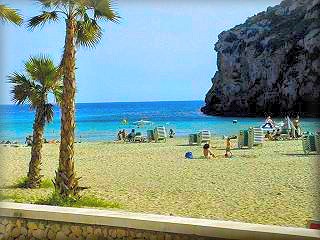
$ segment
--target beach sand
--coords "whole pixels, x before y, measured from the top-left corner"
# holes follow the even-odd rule
[[[233,157],[229,159],[224,158],[225,140],[214,139],[211,144],[213,152],[219,157],[209,160],[201,159],[203,149],[199,146],[188,146],[186,138],[169,139],[166,143],[109,143],[105,142],[89,143],[79,143],[75,145],[76,154],[75,158],[77,175],[83,177],[80,181],[81,185],[91,187],[83,192],[107,200],[121,203],[121,210],[223,220],[230,220],[266,224],[306,227],[307,221],[312,218],[320,218],[319,211],[320,194],[319,189],[319,155],[303,155],[301,140],[265,142],[262,147],[256,147],[252,149],[232,149]],[[52,189],[38,189],[34,190],[9,188],[19,177],[23,177],[27,171],[31,148],[23,146],[15,147],[1,146],[2,159],[0,165],[1,170],[0,185],[2,194],[13,194],[23,197],[26,202],[34,202],[37,198],[49,195]],[[52,178],[57,167],[59,144],[44,144],[42,172],[46,178]],[[191,150],[196,159],[190,160],[184,159],[184,153]],[[232,145],[237,145],[234,139]]]

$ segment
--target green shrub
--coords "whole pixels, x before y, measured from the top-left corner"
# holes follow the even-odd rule
[[[36,201],[35,204],[46,205],[60,206],[67,207],[83,207],[104,208],[120,208],[120,204],[115,202],[110,202],[103,199],[97,198],[93,196],[87,195],[83,196],[79,198],[75,198],[71,197],[63,198],[58,194],[54,192],[53,194],[46,198]]]
[[[15,188],[26,188],[28,179],[27,177],[23,177],[19,178],[15,184],[12,186]]]
[[[28,179],[27,177],[22,177],[18,179],[16,183],[11,187],[15,188],[25,188],[27,187],[27,183]],[[42,180],[40,186],[40,188],[53,188],[54,186],[51,180],[47,178],[43,179]]]
[[[83,207],[98,208],[121,208],[120,203],[112,202],[102,199],[89,195],[85,195],[79,198],[62,198],[55,192],[48,196],[42,197],[35,196],[28,194],[29,195],[15,193],[9,194],[5,194],[0,192],[0,201],[8,201],[20,203],[27,203],[45,205],[49,205],[67,207],[75,207],[79,208]]]
[[[54,188],[53,181],[52,183],[51,179],[46,178],[44,179],[43,179],[40,185],[40,188]]]

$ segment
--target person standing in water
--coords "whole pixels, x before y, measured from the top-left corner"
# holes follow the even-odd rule
[[[293,121],[293,125],[295,129],[294,132],[295,130],[295,135],[296,137],[300,137],[301,136],[300,121],[298,114],[297,116]]]

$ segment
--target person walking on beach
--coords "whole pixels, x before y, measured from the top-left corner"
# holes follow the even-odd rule
[[[231,158],[232,157],[231,148],[231,140],[228,136],[226,143],[226,150],[225,157],[227,158]]]
[[[215,157],[215,155],[211,152],[210,147],[210,145],[208,144],[204,144],[203,149],[203,154],[205,158],[210,159]]]

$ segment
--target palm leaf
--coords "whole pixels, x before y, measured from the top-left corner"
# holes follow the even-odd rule
[[[82,21],[77,21],[77,34],[76,43],[79,45],[87,47],[94,47],[100,40],[102,36],[102,32],[101,27],[97,24],[95,20],[90,19],[88,20],[89,19]]]
[[[56,67],[51,59],[46,57],[47,56],[41,55],[43,56],[35,57],[31,57],[25,64],[25,69],[31,79],[38,82],[39,83],[44,87],[47,89],[51,89],[57,80],[58,68]]]
[[[12,91],[11,89],[12,101],[15,103],[19,105],[20,104],[28,103],[32,104],[31,99],[31,97],[34,92],[36,88],[35,83],[27,79],[25,75],[15,72],[8,76],[9,83],[13,84],[14,85]]]
[[[117,12],[113,9],[112,5],[116,4],[115,3],[109,0],[77,0],[75,1],[78,8],[78,13],[80,16],[82,11],[83,13],[83,9],[89,10],[93,10],[95,19],[101,19],[108,20],[113,22],[118,23],[120,19],[120,17]]]
[[[43,110],[45,120],[48,124],[49,123],[53,120],[54,113],[53,109],[53,105],[49,103],[48,103],[44,105],[44,112]]]
[[[21,74],[15,72],[8,76],[9,83],[13,84],[13,87],[11,91],[12,97],[13,102],[17,104],[29,103],[32,108],[39,107],[43,106],[47,101],[47,95],[51,92],[57,100],[57,102],[61,100],[62,88],[62,83],[61,76],[59,76],[59,67],[57,67],[53,64],[52,60],[44,56],[38,57],[31,57],[25,64],[25,68],[27,75]]]
[[[70,2],[71,2],[73,1],[65,0],[35,0],[38,2],[45,8],[49,8],[54,7],[66,5]]]
[[[119,23],[120,17],[116,11],[114,10],[112,6],[115,3],[113,3],[109,0],[95,0],[94,13],[94,17],[98,19],[103,19],[117,23]]]
[[[60,76],[59,78],[56,82],[55,86],[52,87],[52,92],[54,96],[55,100],[55,102],[59,105],[61,105],[62,101],[63,88],[63,84]]]
[[[45,11],[43,11],[42,14],[39,15],[31,18],[31,19],[28,20],[28,28],[33,29],[36,27],[40,26],[42,27],[45,23],[50,22],[54,22],[59,20],[58,15],[56,11],[49,12]]]
[[[2,4],[0,4],[0,20],[2,21],[6,21],[11,22],[17,25],[21,25],[23,21],[23,19],[15,9],[12,9]]]

